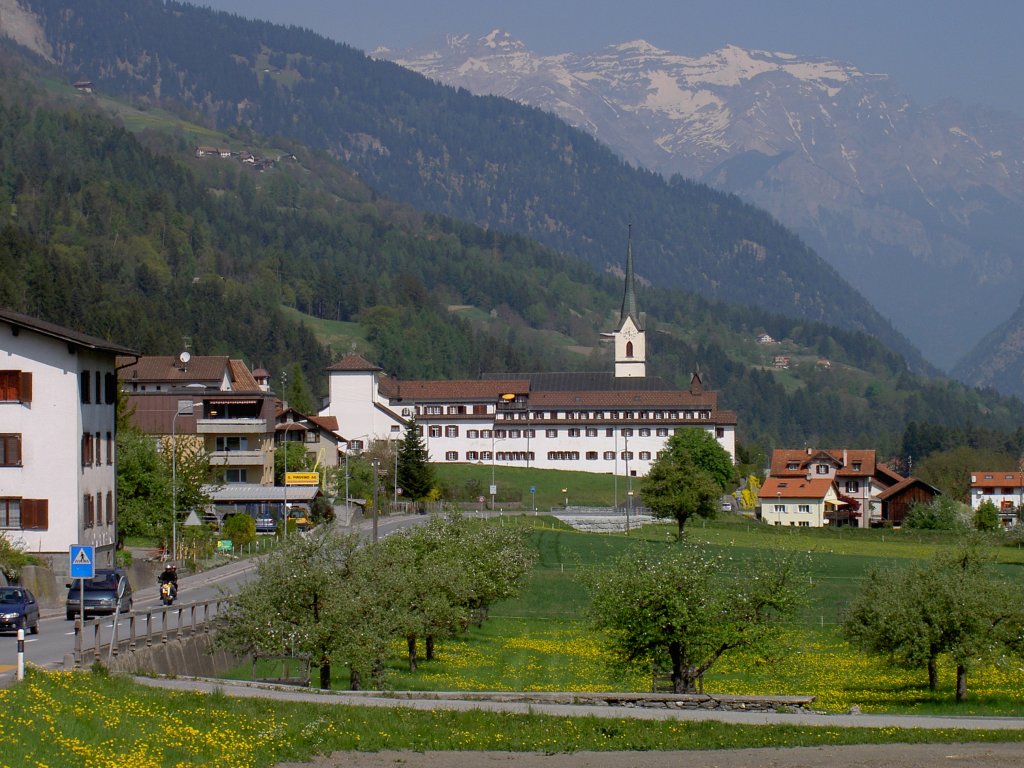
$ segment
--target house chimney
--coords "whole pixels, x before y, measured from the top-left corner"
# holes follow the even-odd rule
[[[845,469],[848,463],[848,451],[845,447],[842,451],[842,465]]]

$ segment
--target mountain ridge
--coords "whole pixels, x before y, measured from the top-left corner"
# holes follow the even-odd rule
[[[887,76],[828,59],[729,46],[694,58],[669,52],[641,41],[609,46],[592,53],[537,54],[498,30],[480,39],[462,38],[449,48],[374,52],[445,83],[480,93],[496,93],[550,111],[603,140],[630,162],[666,174],[697,178],[769,211],[822,255],[936,363],[949,369],[1019,305],[1024,264],[1016,244],[1024,232],[1024,146],[1020,141],[1024,120],[995,110],[967,109],[953,99],[920,108]],[[986,313],[963,313],[960,306],[985,305]],[[500,39],[510,54],[480,41]]]
[[[504,231],[524,234],[602,269],[618,263],[621,234],[632,220],[648,239],[639,245],[650,255],[646,278],[720,299],[873,333],[904,355],[916,370],[929,370],[919,352],[825,262],[769,216],[733,197],[681,178],[670,179],[629,166],[593,138],[538,110],[433,84],[421,76],[305,30],[249,20],[177,2],[110,0],[21,0],[39,19],[56,63],[72,78],[89,78],[96,88],[152,104],[176,102],[220,130],[281,135],[341,158],[377,191],[420,208]]]

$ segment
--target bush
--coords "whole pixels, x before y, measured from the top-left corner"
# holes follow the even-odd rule
[[[949,497],[941,496],[929,504],[917,504],[913,506],[903,521],[903,527],[911,529],[928,530],[965,531],[969,529],[967,514],[967,508],[962,504]]]
[[[235,514],[226,517],[223,523],[221,534],[222,538],[231,540],[235,547],[244,546],[256,540],[256,531],[255,520],[247,514]]]

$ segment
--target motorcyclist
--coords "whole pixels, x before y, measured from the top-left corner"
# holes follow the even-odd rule
[[[178,583],[176,567],[174,564],[168,563],[163,571],[158,578],[159,583],[162,585],[168,582],[171,586],[171,597],[176,599],[178,587]]]

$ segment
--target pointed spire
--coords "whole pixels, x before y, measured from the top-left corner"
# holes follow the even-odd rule
[[[634,276],[633,259],[631,245],[631,236],[632,224],[629,224],[627,246],[627,253],[625,279],[625,286],[620,318],[620,324],[625,321],[626,317],[631,317],[636,325],[640,327],[640,320],[637,306]]]

